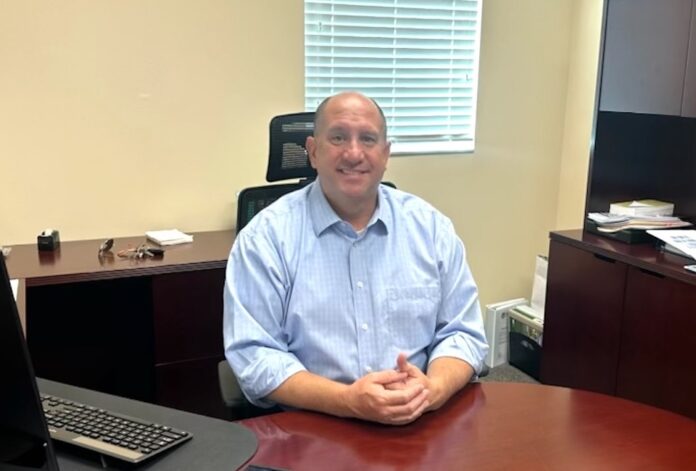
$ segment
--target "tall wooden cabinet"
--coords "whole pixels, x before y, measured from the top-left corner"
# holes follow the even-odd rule
[[[600,107],[601,111],[631,112],[680,116],[696,116],[694,108],[696,81],[696,32],[692,27],[696,13],[693,9],[692,0],[609,0],[606,15],[606,27]]]
[[[693,373],[693,350],[696,345],[696,275],[682,269],[687,259],[659,251],[649,244],[631,245],[576,230],[551,233],[541,380],[545,383],[584,389],[610,394],[653,405],[696,418],[696,377]]]
[[[696,0],[605,0],[596,105],[586,206],[586,211],[608,211],[610,203],[634,199],[651,198],[674,202],[677,215],[696,221],[696,98]]]

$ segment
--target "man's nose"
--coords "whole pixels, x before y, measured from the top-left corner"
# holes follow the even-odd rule
[[[347,141],[346,147],[344,153],[346,157],[352,160],[359,160],[364,156],[364,152],[359,139],[355,138],[356,139],[351,139]]]

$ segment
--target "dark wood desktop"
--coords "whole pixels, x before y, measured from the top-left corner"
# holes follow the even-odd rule
[[[470,385],[440,410],[423,416],[414,423],[403,427],[385,426],[302,411],[279,413],[242,421],[259,439],[259,449],[249,463],[293,470],[315,469],[320,470],[357,469],[384,470],[507,470],[520,469],[605,470],[628,469],[632,470],[691,469],[696,461],[696,421],[656,408],[606,395],[551,386],[511,383],[483,383]]]
[[[162,258],[133,260],[116,257],[117,251],[145,243],[145,237],[116,238],[111,252],[99,257],[98,250],[103,240],[61,242],[59,249],[53,252],[39,252],[35,244],[15,245],[7,261],[10,277],[21,279],[27,339],[37,375],[52,380],[212,416],[227,417],[228,413],[221,402],[217,377],[217,362],[223,358],[222,333],[222,296],[227,258],[234,239],[234,231],[194,233],[194,243],[168,247]]]

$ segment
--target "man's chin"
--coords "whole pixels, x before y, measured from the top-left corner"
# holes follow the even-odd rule
[[[360,184],[344,185],[341,186],[341,192],[345,197],[349,199],[358,201],[372,196],[377,193],[371,186],[368,181]]]

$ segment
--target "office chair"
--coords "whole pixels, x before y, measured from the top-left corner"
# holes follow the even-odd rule
[[[267,182],[273,182],[299,178],[299,181],[274,185],[268,185],[246,188],[239,193],[237,208],[237,233],[241,230],[258,212],[282,196],[286,194],[301,188],[316,178],[316,170],[311,167],[305,146],[306,139],[313,134],[314,112],[304,112],[275,116],[271,121],[269,127],[270,142],[266,178]]]

